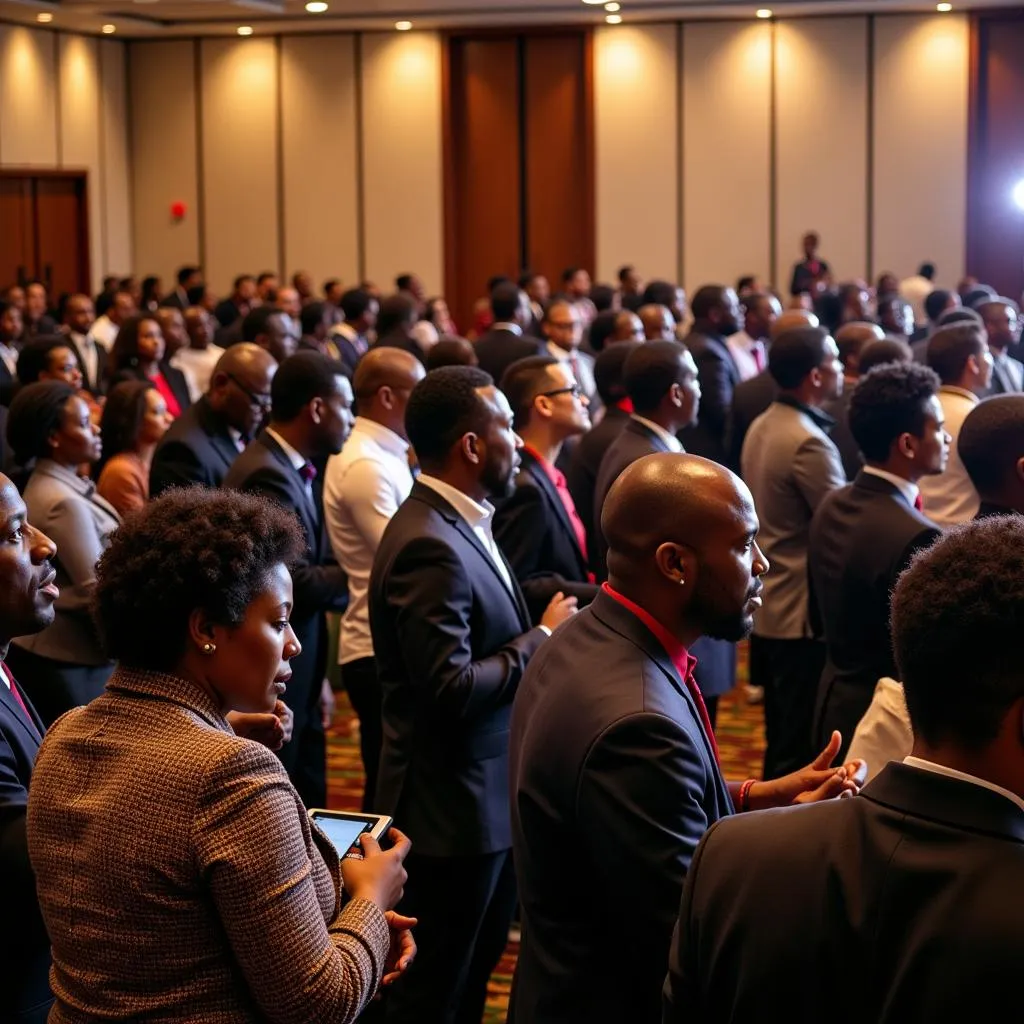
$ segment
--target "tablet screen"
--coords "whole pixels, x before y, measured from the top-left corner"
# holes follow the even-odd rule
[[[318,827],[330,840],[340,857],[344,857],[357,840],[360,834],[370,827],[366,821],[316,815],[313,819]]]

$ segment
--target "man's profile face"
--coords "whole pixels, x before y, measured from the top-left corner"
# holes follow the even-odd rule
[[[26,507],[13,483],[0,474],[0,635],[5,639],[37,633],[54,620],[54,602],[59,594],[54,582],[55,573],[50,563],[57,550],[51,540],[28,523]]]
[[[479,436],[484,448],[483,459],[480,469],[480,481],[490,496],[497,498],[509,497],[514,489],[514,480],[520,464],[518,452],[523,443],[513,428],[513,413],[504,393],[492,385],[477,391],[486,409],[486,425],[481,431]]]

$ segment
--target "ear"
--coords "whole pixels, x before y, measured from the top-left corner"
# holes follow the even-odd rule
[[[477,465],[481,463],[483,456],[483,446],[480,438],[476,433],[470,432],[463,435],[460,442],[462,453],[466,460],[473,465]]]
[[[532,408],[539,415],[544,418],[550,418],[553,413],[553,406],[550,398],[543,396],[538,396],[534,401]]]
[[[320,424],[323,416],[323,409],[324,403],[322,398],[316,397],[309,403],[309,413],[311,421],[315,424]]]
[[[819,367],[814,367],[811,371],[810,376],[810,380],[814,387],[817,388],[821,387],[823,380],[821,371]]]
[[[671,387],[668,396],[672,403],[677,408],[682,408],[684,402],[683,389],[679,383],[674,383]]]
[[[187,625],[188,639],[190,644],[194,645],[196,649],[201,651],[205,645],[215,643],[215,633],[216,627],[202,609],[194,609],[189,616]]]
[[[693,550],[689,547],[672,542],[664,542],[655,550],[655,561],[663,577],[670,583],[676,586],[692,586],[696,579],[697,571],[697,561]]]
[[[896,445],[898,453],[906,458],[911,459],[915,457],[917,449],[917,438],[909,432],[904,432],[897,438]]]
[[[1016,461],[1014,468],[1018,481],[1024,483],[1024,456]]]
[[[377,390],[377,395],[382,405],[386,409],[391,410],[394,406],[394,393],[389,386],[383,386]]]

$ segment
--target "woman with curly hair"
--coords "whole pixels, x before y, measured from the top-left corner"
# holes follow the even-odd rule
[[[233,491],[171,490],[124,523],[98,565],[94,611],[103,642],[118,664],[103,696],[63,717],[47,733],[34,768],[27,823],[30,856],[53,953],[54,1024],[112,1019],[305,1024],[354,1021],[381,983],[395,979],[415,955],[409,920],[391,911],[402,893],[409,840],[393,829],[389,851],[364,835],[361,859],[343,859],[311,822],[280,761],[264,747],[235,735],[226,716],[231,711],[267,713],[285,691],[299,645],[289,623],[293,598],[290,568],[305,545],[295,517],[264,498]]]

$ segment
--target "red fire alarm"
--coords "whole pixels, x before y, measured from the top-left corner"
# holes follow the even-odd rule
[[[185,216],[187,212],[187,205],[181,200],[172,202],[170,209],[171,215],[174,220],[182,220]]]

